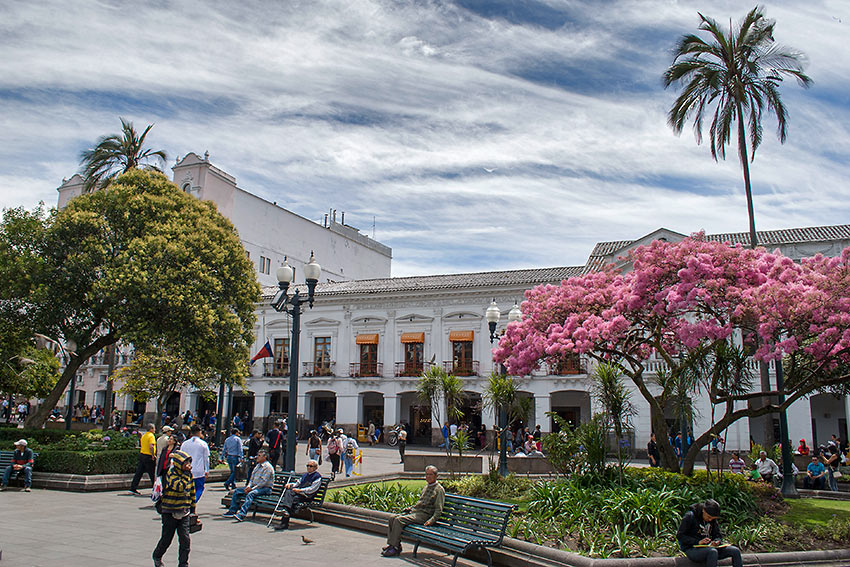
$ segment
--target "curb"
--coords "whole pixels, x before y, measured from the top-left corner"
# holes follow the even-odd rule
[[[78,492],[88,492],[129,490],[134,474],[80,475],[74,474],[41,472],[33,471],[32,476],[32,488]],[[208,482],[223,482],[229,475],[229,470],[211,470]],[[147,475],[144,475],[139,485],[140,488],[151,488],[151,483]]]

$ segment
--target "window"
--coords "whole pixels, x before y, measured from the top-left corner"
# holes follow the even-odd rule
[[[423,370],[423,358],[424,344],[421,342],[416,342],[414,343],[405,343],[404,346],[405,357],[404,364],[404,375],[409,376],[415,376],[421,374]]]
[[[270,274],[270,270],[271,260],[261,255],[259,258],[259,272],[263,274]]]
[[[378,374],[377,369],[377,362],[378,344],[360,344],[360,376],[375,376]]]
[[[99,384],[102,385],[106,384],[108,380],[108,374],[100,374],[99,377]]]
[[[454,373],[459,376],[469,376],[473,375],[473,341],[452,341],[452,354],[453,358],[452,363]]]
[[[187,182],[183,185],[182,190],[187,193],[190,193],[191,191],[191,184]]]
[[[273,352],[274,356],[270,375],[275,376],[283,376],[289,374],[289,338],[275,338],[274,343]]]
[[[331,337],[316,337],[314,340],[314,375],[324,376],[331,374]]]

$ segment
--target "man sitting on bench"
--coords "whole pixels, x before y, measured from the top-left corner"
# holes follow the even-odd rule
[[[383,548],[382,557],[395,557],[401,553],[401,536],[403,528],[410,524],[421,524],[428,526],[434,524],[442,513],[445,501],[445,490],[437,481],[438,469],[430,464],[425,470],[426,485],[423,490],[419,500],[412,508],[405,510],[405,514],[392,516],[389,523],[387,546]]]
[[[12,463],[5,470],[0,490],[5,490],[11,478],[12,474],[23,472],[24,476],[24,492],[31,492],[31,473],[34,459],[32,450],[27,448],[27,440],[21,439],[15,443],[15,450],[12,459]]]
[[[268,460],[268,453],[264,450],[260,450],[257,454],[257,463],[251,476],[248,487],[239,487],[232,493],[230,508],[222,517],[232,518],[239,522],[243,521],[255,498],[261,496],[271,494],[275,475],[272,465]]]
[[[322,476],[318,471],[318,461],[310,459],[306,464],[307,472],[300,479],[298,483],[290,483],[286,484],[279,505],[282,509],[282,517],[280,525],[275,529],[282,530],[288,529],[290,517],[294,506],[301,502],[307,502],[311,500],[321,487]]]

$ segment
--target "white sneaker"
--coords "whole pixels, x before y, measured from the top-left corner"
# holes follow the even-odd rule
[[[24,490],[24,492],[31,492],[31,488],[29,487],[25,487]]]

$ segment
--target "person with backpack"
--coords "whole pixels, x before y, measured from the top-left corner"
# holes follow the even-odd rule
[[[279,429],[280,423],[279,420],[275,422],[273,429],[267,432],[266,436],[266,440],[269,446],[269,461],[274,469],[276,467],[281,455],[283,446],[285,442],[285,434]]]
[[[337,473],[341,472],[340,464],[341,460],[340,454],[341,450],[339,435],[335,433],[328,439],[327,446],[328,457],[331,463],[331,472],[334,476]]]
[[[157,505],[157,510],[161,515],[162,526],[161,537],[152,555],[154,566],[159,567],[163,565],[162,558],[173,540],[176,531],[179,540],[178,567],[188,567],[188,560],[190,549],[190,515],[196,504],[196,493],[193,481],[192,466],[192,458],[187,453],[178,450],[173,452],[171,458],[171,466],[163,478],[163,486],[162,495]]]
[[[345,476],[350,477],[353,471],[355,453],[359,446],[355,438],[353,437],[348,437],[344,446],[343,461],[345,469]]]

